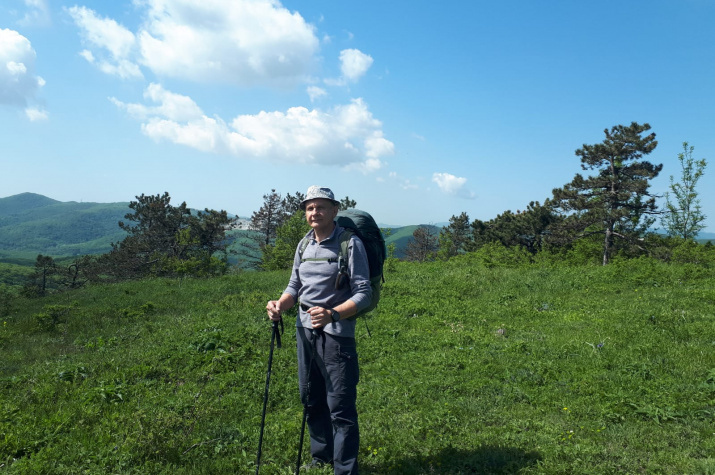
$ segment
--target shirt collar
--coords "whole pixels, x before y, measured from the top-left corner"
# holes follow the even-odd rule
[[[326,238],[326,239],[321,242],[324,242],[329,241],[337,237],[341,233],[343,229],[342,227],[338,225],[336,221],[333,222],[335,222],[335,226],[330,236]],[[315,241],[315,233],[313,229],[311,229],[308,234],[309,238],[314,241]]]

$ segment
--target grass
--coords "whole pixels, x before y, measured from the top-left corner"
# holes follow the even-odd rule
[[[446,263],[396,263],[387,278],[380,307],[368,321],[372,338],[358,321],[358,349],[362,366],[358,398],[361,427],[361,472],[370,474],[558,473],[715,473],[715,278],[711,270],[689,265],[672,266],[644,259],[612,263],[606,267],[559,267],[482,268],[465,257]],[[288,280],[285,272],[252,272],[208,280],[153,280],[84,289],[43,299],[14,301],[0,323],[0,473],[174,473],[183,474],[254,473],[271,329],[263,313],[266,301],[277,296]],[[261,474],[293,474],[302,412],[297,390],[294,317],[288,315],[283,347],[274,353]]]

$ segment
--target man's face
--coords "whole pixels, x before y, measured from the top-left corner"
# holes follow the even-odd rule
[[[338,213],[338,206],[329,200],[321,198],[317,198],[307,202],[305,207],[306,219],[309,225],[313,228],[323,229],[331,226]]]

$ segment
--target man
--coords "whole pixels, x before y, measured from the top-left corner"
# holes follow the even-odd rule
[[[301,204],[311,229],[306,235],[307,245],[302,252],[300,243],[296,250],[291,277],[287,287],[279,299],[267,302],[267,313],[271,320],[280,320],[282,314],[300,300],[299,317],[296,322],[297,332],[299,382],[301,400],[305,402],[308,391],[307,416],[312,459],[307,468],[319,467],[325,464],[333,464],[335,474],[358,474],[359,433],[356,405],[356,388],[359,378],[359,373],[355,339],[355,320],[349,318],[368,306],[371,299],[371,291],[367,255],[362,242],[355,235],[351,236],[348,247],[347,278],[339,277],[340,236],[345,230],[334,222],[340,208],[331,189],[311,186]]]

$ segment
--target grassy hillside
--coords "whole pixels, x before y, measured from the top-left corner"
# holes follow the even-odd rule
[[[121,241],[126,234],[118,228],[118,223],[129,212],[128,203],[91,203],[61,202],[36,194],[25,193],[0,199],[0,260],[7,262],[13,259],[35,259],[38,253],[57,257],[104,253],[109,250],[111,242]]]
[[[26,265],[0,262],[0,287],[5,286],[9,288],[20,288],[26,281],[28,276],[33,272],[34,268],[28,264]],[[30,264],[34,266],[34,263]]]
[[[412,237],[415,230],[421,226],[429,226],[431,225],[413,225],[389,229],[390,235],[385,239],[387,245],[394,243],[395,245],[395,253],[394,257],[400,259],[404,257],[407,246]],[[431,226],[436,236],[440,234],[441,227]]]
[[[469,255],[447,263],[391,263],[380,307],[369,323],[372,337],[358,324],[361,379],[358,398],[361,428],[361,471],[366,474],[563,473],[715,473],[715,310],[715,277],[711,269],[692,266],[671,266],[643,258],[602,267],[485,269]],[[252,272],[208,280],[154,280],[91,288],[38,300],[19,300],[0,308],[0,466],[5,473],[254,474],[271,328],[265,319],[265,303],[283,290],[289,274]],[[275,350],[264,440],[262,474],[293,474],[302,412],[297,390],[294,317],[288,315],[283,348]]]
[[[119,242],[125,237],[125,233],[119,229],[118,224],[130,210],[127,203],[90,203],[62,202],[32,193],[25,193],[0,199],[0,262],[8,262],[25,265],[33,265],[37,254],[49,255],[56,258],[89,254],[101,254],[109,251],[113,242]],[[396,243],[396,257],[402,257],[407,243],[417,225],[394,229],[394,234],[386,241]],[[237,238],[236,245],[231,248],[239,248],[249,231],[234,231],[231,235]],[[240,262],[235,256],[231,256],[232,263]]]

